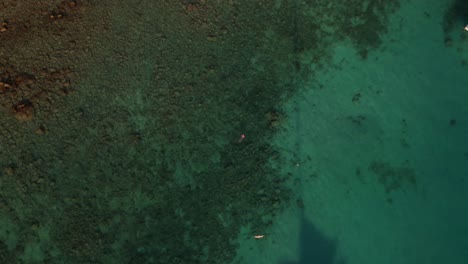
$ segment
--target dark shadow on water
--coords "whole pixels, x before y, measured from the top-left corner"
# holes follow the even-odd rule
[[[303,210],[301,210],[300,217],[300,226],[299,247],[300,245],[299,254],[299,261],[281,261],[277,264],[345,264],[344,260],[338,260],[336,254],[336,242],[333,241],[325,237],[317,228],[314,224],[305,217]]]
[[[468,4],[466,0],[452,0],[450,5],[447,9],[444,16],[443,24],[444,32],[446,35],[453,31],[460,32],[460,30],[468,24]]]

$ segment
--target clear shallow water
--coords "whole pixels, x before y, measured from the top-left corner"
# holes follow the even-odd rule
[[[207,264],[230,263],[237,253],[236,264],[373,263],[467,263],[466,214],[468,108],[466,104],[468,32],[462,29],[468,21],[468,6],[462,1],[387,0],[351,1],[305,0],[169,1],[27,1],[4,0],[0,12],[0,152],[0,263],[200,263]]]
[[[447,3],[419,1],[401,4],[401,8],[392,18],[388,33],[384,37],[383,49],[369,54],[367,61],[362,61],[346,43],[337,43],[334,49],[334,67],[319,74],[306,91],[289,102],[289,121],[286,129],[275,142],[285,149],[285,155],[290,155],[292,162],[287,169],[301,179],[301,184],[295,187],[304,204],[304,215],[297,209],[291,209],[280,217],[263,241],[248,242],[241,251],[244,263],[416,263],[466,263],[468,259],[468,203],[468,103],[468,71],[463,61],[467,54],[468,42],[461,40],[468,36],[461,23],[452,33],[454,46],[447,47],[444,43],[442,20]],[[324,88],[316,89],[319,83]]]

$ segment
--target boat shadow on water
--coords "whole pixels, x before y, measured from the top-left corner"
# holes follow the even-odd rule
[[[337,256],[337,243],[329,238],[325,237],[312,222],[305,217],[304,210],[301,208],[300,217],[299,246],[299,257],[297,261],[282,260],[277,264],[346,264],[345,261]]]

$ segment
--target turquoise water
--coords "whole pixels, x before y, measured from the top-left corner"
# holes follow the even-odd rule
[[[460,0],[370,0],[366,1],[294,0],[182,0],[22,1],[0,0],[0,231],[0,264],[69,264],[226,264],[468,264],[468,103],[468,32],[463,29],[468,23],[468,4]]]
[[[247,242],[241,250],[242,263],[346,263],[350,264],[387,263],[468,263],[468,180],[468,71],[463,61],[468,55],[468,32],[463,30],[463,22],[457,20],[457,24],[449,34],[454,39],[450,46],[445,45],[442,25],[447,3],[440,1],[412,1],[402,3],[400,8],[390,19],[389,31],[383,38],[383,49],[371,53],[364,62],[347,43],[336,43],[333,48],[333,67],[321,72],[314,80],[315,84],[305,85],[304,92],[288,102],[288,114],[291,118],[283,132],[276,137],[275,143],[283,148],[292,161],[286,169],[302,180],[295,187],[297,194],[303,198],[304,209],[291,209],[284,213],[262,239]]]

